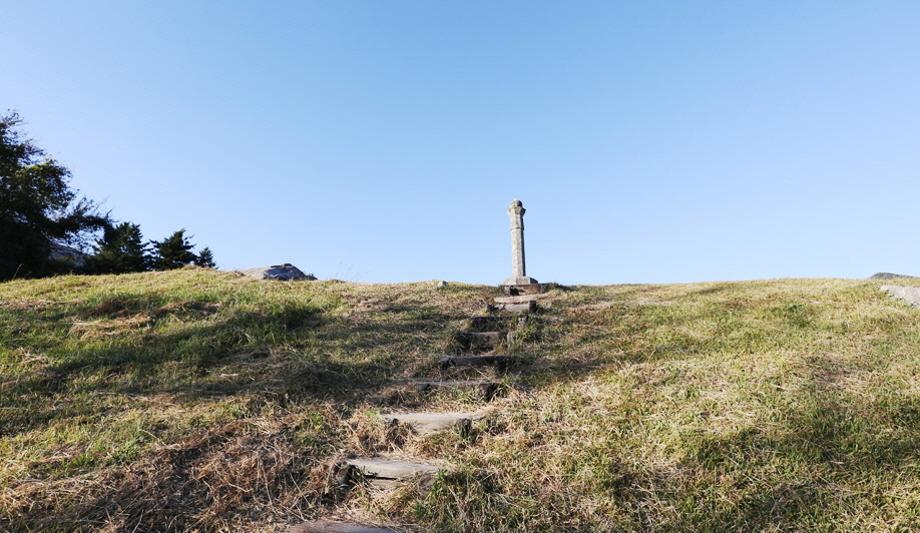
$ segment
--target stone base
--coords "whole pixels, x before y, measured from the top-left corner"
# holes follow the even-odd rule
[[[529,285],[538,284],[539,282],[533,278],[526,276],[514,276],[506,279],[501,285],[504,286]]]
[[[505,280],[500,287],[509,295],[534,294],[539,293],[543,291],[542,285],[535,279],[528,277],[513,277]]]

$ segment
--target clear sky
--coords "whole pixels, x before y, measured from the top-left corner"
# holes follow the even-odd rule
[[[321,277],[377,282],[440,279],[498,283],[511,272],[506,206],[516,196],[524,201],[529,274],[542,281],[570,283],[662,282],[787,277],[864,277],[882,269],[920,274],[920,2],[737,2],[330,1],[316,2],[35,2],[0,0],[0,109],[18,109],[32,137],[74,172],[73,185],[111,210],[115,218],[139,222],[148,238],[159,238],[183,226],[212,249],[222,269],[291,262]]]

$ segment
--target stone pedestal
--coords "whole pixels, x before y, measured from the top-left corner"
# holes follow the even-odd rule
[[[539,292],[539,284],[537,280],[526,275],[523,216],[526,211],[520,200],[513,200],[508,209],[511,229],[512,259],[512,275],[503,282],[501,286],[509,292],[516,293],[526,293]]]

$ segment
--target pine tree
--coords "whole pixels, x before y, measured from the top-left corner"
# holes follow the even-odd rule
[[[139,272],[147,269],[149,262],[147,255],[147,247],[144,243],[139,225],[128,222],[124,222],[115,226],[106,228],[103,235],[96,243],[97,252],[90,260],[90,268],[93,273],[116,273]]]
[[[215,268],[216,265],[213,258],[213,254],[209,247],[204,247],[198,254],[195,264],[198,266],[206,268]]]
[[[49,257],[53,244],[73,244],[80,247],[91,234],[109,223],[107,216],[99,214],[92,202],[78,197],[77,192],[69,186],[70,172],[27,139],[19,129],[22,121],[15,113],[0,116],[0,280],[16,277],[33,277],[47,275],[59,268],[70,269],[64,265],[57,265]]]
[[[154,270],[167,270],[179,268],[192,263],[196,261],[197,256],[191,251],[194,247],[193,243],[185,235],[185,229],[180,229],[162,241],[152,241],[154,249],[154,254],[152,262]]]

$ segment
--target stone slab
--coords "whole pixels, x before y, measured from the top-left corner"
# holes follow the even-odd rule
[[[501,285],[504,287],[517,287],[539,285],[539,282],[535,279],[531,277],[525,276],[513,276],[505,279]]]
[[[883,285],[879,288],[894,298],[902,301],[913,307],[920,307],[920,287],[893,285]]]
[[[393,529],[369,526],[350,523],[322,520],[314,520],[293,527],[288,531],[291,533],[394,533]]]
[[[467,331],[478,332],[493,331],[507,328],[507,319],[496,316],[486,315],[484,316],[475,316],[468,319]]]
[[[523,303],[497,303],[489,306],[490,312],[503,312],[513,314],[525,314],[530,313],[536,310],[537,306],[535,300]]]
[[[530,284],[511,285],[505,284],[501,285],[500,287],[506,294],[511,295],[534,294],[538,294],[544,292],[544,288],[542,284],[536,283],[532,283]]]
[[[371,478],[379,478],[400,480],[422,475],[427,475],[434,474],[442,468],[436,464],[409,462],[399,460],[382,458],[357,458],[347,460],[346,463],[360,471],[365,476]]]
[[[423,435],[449,429],[459,425],[467,425],[471,422],[482,418],[483,414],[479,412],[415,412],[411,413],[394,413],[381,415],[382,419],[389,423],[396,421],[409,425],[418,433]]]
[[[479,332],[464,331],[456,333],[455,337],[457,346],[462,353],[484,353],[493,351],[502,344],[503,340],[507,337],[507,333],[493,331]]]
[[[516,295],[495,297],[493,301],[497,304],[526,304],[546,296],[543,294],[524,294],[522,295]]]

